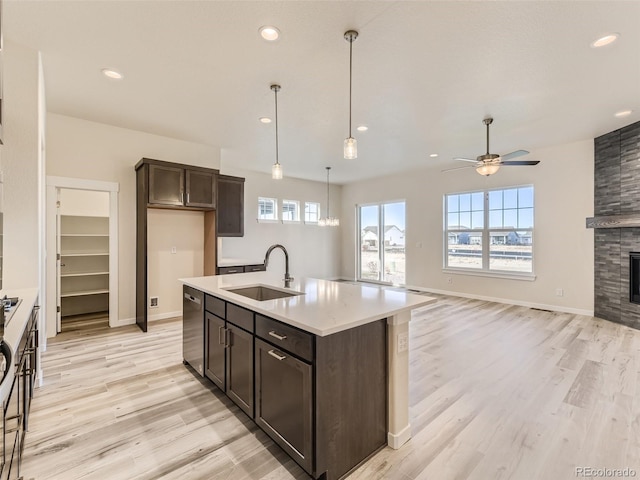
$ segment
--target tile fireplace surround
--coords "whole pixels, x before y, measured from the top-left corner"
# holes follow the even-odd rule
[[[629,253],[640,252],[640,121],[628,126],[601,136],[595,139],[595,165],[594,216],[586,221],[588,228],[594,228],[595,290],[594,315],[598,317],[640,329],[640,304],[630,302],[630,260]]]

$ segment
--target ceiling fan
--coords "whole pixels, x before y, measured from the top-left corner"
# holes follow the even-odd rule
[[[454,158],[454,160],[459,160],[475,164],[443,170],[444,172],[466,168],[474,167],[480,175],[488,176],[497,172],[501,166],[527,166],[536,165],[540,162],[536,160],[510,160],[514,158],[529,154],[527,150],[517,150],[502,156],[489,153],[489,125],[493,122],[493,118],[489,117],[482,120],[486,126],[487,150],[486,154],[478,156],[475,160],[467,158]]]

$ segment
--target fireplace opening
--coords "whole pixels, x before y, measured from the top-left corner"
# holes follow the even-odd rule
[[[629,286],[630,302],[633,303],[640,304],[640,252],[629,252],[630,262],[630,271]]]

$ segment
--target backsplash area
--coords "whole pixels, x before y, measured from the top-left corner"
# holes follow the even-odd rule
[[[594,219],[588,219],[587,224],[595,229],[594,247],[595,269],[595,296],[594,315],[598,317],[640,329],[640,304],[630,302],[630,252],[640,252],[640,121],[595,139],[595,166]]]

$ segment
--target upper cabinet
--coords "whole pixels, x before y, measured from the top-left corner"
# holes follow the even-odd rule
[[[157,206],[161,208],[184,207],[189,207],[202,210],[211,210],[216,208],[216,180],[217,170],[147,159],[143,159],[136,168],[148,168],[148,206]]]
[[[218,200],[217,202],[216,229],[218,237],[240,237],[244,235],[244,178],[224,175],[218,175],[217,192]]]

